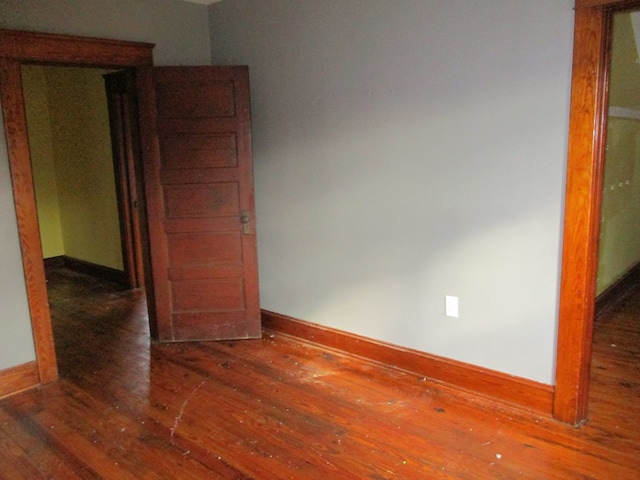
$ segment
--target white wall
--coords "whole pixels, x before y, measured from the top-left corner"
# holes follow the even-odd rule
[[[46,0],[0,0],[0,28],[28,30],[62,34],[88,36],[155,43],[154,60],[157,65],[210,64],[210,53],[207,14],[207,7],[175,0]],[[11,187],[8,170],[8,161],[4,135],[0,133],[0,246],[0,370],[34,360],[35,354],[28,310]]]
[[[567,143],[573,20],[572,0],[402,0],[224,0],[209,7],[213,63],[249,64],[252,87],[253,132],[262,307],[276,312],[550,384],[554,383],[562,209]],[[460,296],[460,319],[444,317],[444,295]]]

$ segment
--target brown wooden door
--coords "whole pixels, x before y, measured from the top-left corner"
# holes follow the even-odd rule
[[[165,342],[175,341],[256,338],[261,335],[257,263],[251,142],[248,69],[244,67],[153,67],[138,70],[144,178],[147,210],[149,256],[153,280],[148,292],[152,335]]]

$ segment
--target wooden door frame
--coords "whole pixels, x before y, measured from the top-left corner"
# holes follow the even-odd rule
[[[554,418],[566,423],[579,424],[587,418],[590,367],[591,363],[599,234],[607,112],[611,16],[613,12],[640,6],[639,0],[576,0],[572,82],[565,204],[557,354],[556,382],[554,397]]]
[[[39,383],[47,383],[58,379],[58,374],[46,285],[29,148],[20,70],[21,64],[42,64],[110,68],[140,68],[152,65],[152,44],[8,30],[0,30],[0,95],[4,117],[9,162],[28,301],[35,348]]]
[[[127,286],[131,289],[141,288],[144,284],[144,271],[140,225],[138,183],[143,174],[137,170],[141,164],[140,145],[137,112],[135,73],[131,68],[103,75],[107,98],[115,180],[123,262]]]

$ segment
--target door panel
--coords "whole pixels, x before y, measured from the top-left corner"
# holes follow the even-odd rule
[[[207,168],[237,167],[236,136],[232,133],[224,133],[212,135],[201,134],[188,134],[174,135],[161,139],[161,149],[164,155],[164,164],[170,169]]]
[[[155,305],[157,333],[159,341],[216,340],[260,337],[261,332],[258,287],[254,197],[251,148],[248,70],[244,67],[159,67],[143,71],[142,86],[154,92],[147,92],[141,113],[145,141],[145,180],[154,288],[153,301]]]
[[[230,216],[239,211],[239,192],[237,183],[225,183],[221,182],[211,187],[199,185],[168,185],[165,189],[166,207],[167,217],[170,218],[211,217],[216,214]]]

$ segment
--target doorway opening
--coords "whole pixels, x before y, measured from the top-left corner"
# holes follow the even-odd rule
[[[0,31],[0,91],[6,131],[15,207],[22,252],[22,262],[25,275],[28,301],[36,353],[38,383],[47,383],[57,379],[58,372],[47,292],[36,200],[34,189],[21,74],[22,65],[32,64],[103,68],[107,69],[138,68],[152,65],[152,44],[147,44],[13,31]],[[152,284],[148,279],[145,283],[148,295]],[[144,220],[140,224],[144,231]]]
[[[36,355],[30,374],[37,369],[37,384],[56,380],[58,375],[44,271],[21,79],[21,65],[28,64],[94,67],[127,71],[133,97],[138,113],[139,148],[131,134],[131,144],[115,150],[139,150],[141,162],[133,162],[131,179],[120,182],[123,192],[137,190],[140,196],[131,195],[129,213],[138,215],[143,257],[130,263],[142,264],[150,335],[161,342],[220,340],[260,338],[261,330],[257,262],[257,243],[254,225],[255,211],[250,127],[251,123],[248,68],[241,66],[152,67],[151,45],[109,40],[0,30],[0,85],[14,198]],[[120,111],[123,125],[137,116],[124,114],[127,95],[116,92],[116,111]]]
[[[615,12],[612,16],[609,70],[606,144],[603,171],[603,180],[596,295],[596,317],[604,309],[640,281],[640,87],[640,65],[638,61],[640,52],[640,10]]]
[[[115,74],[100,69],[35,65],[22,65],[21,72],[41,242],[46,268],[66,267],[116,282],[133,289],[142,286],[141,246],[138,225],[135,163],[139,163],[137,157],[137,137],[119,93],[109,88]]]
[[[92,296],[80,296],[69,288],[79,285],[81,289],[102,279],[102,289],[109,289],[114,295],[124,290],[143,288],[143,272],[136,182],[135,165],[139,164],[137,124],[127,90],[127,73],[94,68],[39,65],[21,65],[21,76],[41,242],[57,359],[63,342],[65,323],[59,320],[60,307],[72,303],[86,303]],[[95,318],[86,318],[87,327],[99,328]],[[84,282],[72,281],[77,274],[83,274]]]

